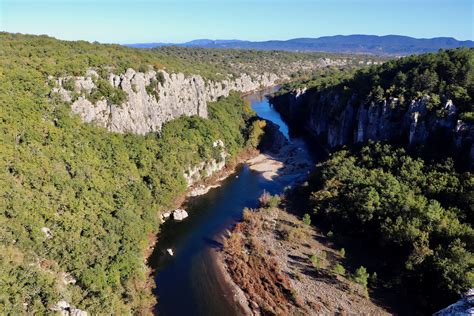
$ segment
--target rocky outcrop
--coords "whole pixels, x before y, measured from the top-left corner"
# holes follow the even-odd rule
[[[88,316],[87,312],[74,307],[64,300],[60,300],[51,310],[57,312],[59,315],[64,316]]]
[[[184,177],[189,188],[195,183],[203,179],[211,176],[215,173],[222,170],[226,164],[227,153],[225,150],[225,146],[222,140],[216,140],[213,144],[213,148],[221,147],[220,158],[218,159],[212,159],[209,161],[203,161],[196,165],[189,167],[187,171],[184,173]]]
[[[265,128],[264,129],[265,133],[262,138],[259,145],[259,149],[262,151],[271,153],[275,154],[279,152],[283,146],[288,145],[288,140],[285,136],[280,130],[278,125],[268,120],[266,120]]]
[[[80,116],[84,122],[94,122],[105,127],[112,132],[144,134],[159,131],[164,123],[181,116],[189,116],[196,115],[207,118],[207,102],[216,101],[219,97],[226,96],[232,91],[248,92],[275,85],[281,78],[274,74],[269,73],[254,75],[243,74],[236,78],[232,77],[222,81],[209,81],[198,75],[172,74],[162,70],[157,71],[139,72],[129,68],[124,74],[109,74],[108,81],[115,88],[123,90],[127,95],[127,100],[121,104],[113,104],[110,100],[102,99],[93,104],[87,97],[96,86],[98,75],[95,71],[89,70],[85,76],[77,77],[59,78],[53,91],[59,93],[64,100],[71,102],[72,111]],[[68,81],[73,81],[74,87],[71,91],[69,85],[64,84]],[[153,85],[154,91],[150,94],[150,85]]]
[[[467,293],[465,293],[461,299],[455,303],[433,314],[433,316],[474,316],[474,289],[470,289]]]
[[[429,97],[426,96],[418,100],[414,100],[407,106],[394,97],[381,103],[359,103],[354,96],[346,101],[341,101],[341,96],[333,92],[319,92],[311,89],[309,90],[300,90],[273,97],[271,102],[289,124],[298,128],[302,127],[321,142],[331,148],[358,143],[363,143],[371,140],[395,143],[414,148],[421,146],[442,146],[444,151],[457,153],[472,169],[474,161],[474,129],[472,124],[458,120],[458,114],[455,106],[449,99],[444,105],[444,113],[442,118],[434,111],[428,109]]]
[[[177,209],[173,211],[173,219],[176,221],[181,221],[188,217],[188,213],[183,209]]]

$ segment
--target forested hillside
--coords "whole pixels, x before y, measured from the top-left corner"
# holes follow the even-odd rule
[[[309,183],[307,206],[312,208],[317,224],[334,233],[351,255],[377,274],[382,288],[401,295],[403,301],[413,306],[422,314],[432,313],[456,301],[462,293],[474,287],[474,232],[473,228],[474,178],[471,172],[474,165],[474,50],[464,48],[388,61],[382,65],[350,72],[330,69],[317,76],[283,85],[273,102],[289,122],[300,127],[332,152],[327,160],[320,163]]]
[[[364,68],[351,72],[329,69],[316,76],[284,85],[272,101],[278,110],[293,124],[304,128],[330,147],[335,149],[339,146],[366,142],[370,140],[396,143],[407,147],[412,151],[432,157],[436,154],[440,158],[456,155],[455,164],[465,169],[474,168],[474,49],[462,48],[392,60],[381,65]]]
[[[387,60],[379,57],[362,55],[356,56],[340,54],[318,53],[296,53],[273,51],[258,51],[214,49],[176,47],[167,47],[152,49],[135,49],[120,45],[92,43],[84,41],[63,41],[44,35],[40,36],[15,34],[0,32],[0,39],[2,46],[0,51],[6,63],[13,55],[25,65],[29,64],[42,74],[52,75],[56,78],[66,75],[84,75],[89,68],[97,69],[100,74],[109,71],[119,74],[125,72],[129,67],[139,71],[145,71],[149,69],[165,69],[169,72],[200,75],[207,79],[219,80],[228,75],[238,75],[243,72],[252,73],[259,73],[276,71],[285,73],[289,75],[303,69],[311,71],[311,67],[325,58],[336,62],[345,59],[345,63],[355,66],[369,62]]]
[[[343,107],[350,97],[355,97],[350,101],[367,103],[374,102],[381,102],[390,98],[398,98],[400,107],[407,107],[411,101],[426,95],[430,96],[430,110],[438,111],[438,116],[443,116],[442,102],[450,98],[458,108],[462,118],[472,120],[474,116],[473,102],[474,98],[474,49],[461,48],[453,50],[442,50],[437,53],[410,56],[396,60],[390,60],[381,65],[364,68],[353,72],[341,71],[330,69],[321,73],[317,73],[314,77],[290,82],[282,86],[280,94],[295,90],[299,88],[314,89],[321,93],[330,90],[341,95],[339,106]]]
[[[373,256],[365,259],[370,271],[375,271],[385,287],[401,295],[404,300],[424,313],[433,312],[456,301],[460,295],[474,286],[474,232],[473,228],[474,212],[474,177],[469,172],[459,173],[454,169],[452,160],[434,164],[410,156],[402,149],[378,143],[373,143],[361,148],[350,150],[346,149],[336,152],[326,161],[319,165],[310,183],[312,192],[308,203],[312,206],[317,221],[344,238],[351,238]]]
[[[46,314],[60,300],[93,314],[101,313],[112,314],[148,313],[155,300],[150,293],[153,282],[146,265],[145,250],[158,230],[160,211],[169,210],[177,196],[183,193],[187,186],[183,172],[198,162],[219,158],[221,149],[212,144],[217,140],[222,140],[230,159],[256,141],[259,125],[253,122],[255,114],[237,94],[208,105],[209,119],[195,117],[179,118],[166,124],[159,135],[154,133],[143,136],[111,133],[93,124],[85,124],[70,112],[70,105],[52,91],[51,78],[62,76],[83,74],[90,68],[100,71],[122,71],[130,67],[165,67],[161,62],[162,55],[118,46],[59,41],[46,37],[15,35],[2,33],[0,37],[0,237],[0,310],[8,314]],[[167,57],[168,68],[214,74],[217,65],[195,62],[195,68],[188,69],[188,63],[179,57]],[[106,89],[97,98],[113,97],[113,90]]]

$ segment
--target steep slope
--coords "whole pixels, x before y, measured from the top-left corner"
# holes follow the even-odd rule
[[[458,49],[438,53],[410,57],[388,62],[382,65],[358,72],[354,75],[344,76],[338,73],[283,87],[281,93],[275,96],[271,102],[292,124],[301,126],[331,148],[358,143],[363,143],[369,140],[397,143],[418,151],[424,150],[446,155],[453,154],[459,156],[459,163],[469,168],[474,166],[474,129],[473,124],[474,110],[473,106],[474,94],[474,49]]]
[[[152,282],[146,262],[146,252],[159,228],[159,213],[173,207],[176,198],[184,193],[190,183],[204,177],[256,143],[261,132],[253,112],[237,93],[229,93],[230,87],[243,91],[264,85],[268,71],[272,60],[292,58],[289,53],[283,56],[267,54],[246,56],[251,62],[216,64],[206,52],[185,49],[179,54],[138,50],[119,46],[60,41],[49,37],[0,33],[0,310],[8,314],[47,314],[54,310],[81,314],[149,314],[156,299],[151,294]],[[321,56],[308,56],[305,65],[319,65]],[[250,65],[255,71],[246,75],[241,70]],[[222,86],[234,75],[236,80],[228,82],[229,88]]]
[[[456,49],[436,53],[404,58],[352,73],[340,72],[326,72],[311,79],[284,85],[271,101],[290,124],[328,148],[329,158],[320,163],[304,189],[306,196],[305,207],[313,210],[313,216],[320,225],[332,231],[351,254],[364,264],[371,271],[375,270],[385,288],[400,294],[402,298],[422,314],[432,313],[455,300],[463,293],[474,286],[473,265],[473,222],[474,112],[474,49]]]
[[[251,76],[244,74],[234,80],[206,81],[199,75],[186,76],[182,73],[170,74],[161,70],[157,71],[137,72],[130,68],[123,74],[119,75],[110,74],[108,80],[111,84],[112,89],[125,92],[124,99],[121,104],[111,104],[109,99],[91,100],[91,95],[97,87],[98,74],[94,71],[89,71],[85,76],[61,78],[57,80],[58,87],[53,90],[63,96],[64,100],[71,102],[72,112],[80,115],[84,122],[95,122],[113,132],[143,134],[160,131],[163,124],[178,117],[195,115],[205,118],[209,117],[207,103],[229,95],[231,91],[248,92],[274,85],[281,80],[287,79],[287,77],[281,78],[274,74],[266,74]],[[70,90],[65,90],[63,82],[72,85]]]

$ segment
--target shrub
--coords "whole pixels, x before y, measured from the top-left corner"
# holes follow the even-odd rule
[[[259,197],[259,203],[261,207],[269,208],[273,208],[278,206],[280,202],[281,198],[277,195],[272,196],[272,195],[265,190],[264,190],[263,194]]]
[[[345,248],[341,248],[339,251],[339,255],[343,258],[345,258],[345,253],[346,255]]]
[[[104,99],[110,104],[120,105],[127,100],[128,96],[126,92],[121,89],[113,87],[108,80],[102,79],[98,79],[95,86],[88,97],[89,101],[91,101],[94,105],[98,101]]]
[[[291,242],[292,241],[298,241],[303,240],[306,238],[306,234],[301,228],[293,227],[292,228],[284,230],[283,233],[283,235],[284,239]]]
[[[369,274],[366,269],[365,267],[361,266],[355,272],[352,277],[353,281],[359,284],[365,288],[366,289],[368,284]]]
[[[377,273],[375,272],[373,272],[371,276],[370,274],[370,278],[369,281],[372,287],[373,286],[377,283]]]
[[[474,123],[474,112],[464,112],[466,113],[462,113],[459,118],[464,121],[470,123]]]
[[[307,213],[305,213],[303,217],[303,220],[304,224],[308,225],[308,227],[311,223],[311,218],[309,214]]]
[[[261,196],[260,196],[258,200],[259,200],[259,204],[261,207],[265,207],[267,206],[271,196],[271,194],[265,190],[264,191]]]
[[[250,132],[248,138],[248,144],[253,147],[256,148],[259,144],[264,134],[264,129],[267,123],[263,120],[255,120],[252,124],[250,128]]]
[[[322,260],[319,258],[318,258],[316,254],[312,254],[314,255],[311,255],[310,259],[312,263],[313,267],[317,268],[315,269],[320,269],[322,266]]]
[[[278,207],[279,204],[281,200],[280,196],[276,195],[272,195],[274,196],[271,196],[269,201],[268,202],[268,207],[273,208]]]
[[[165,78],[163,73],[160,71],[159,70],[156,74],[155,78],[156,78],[157,83],[159,83],[163,86],[165,82]]]
[[[342,265],[338,263],[338,264],[335,265],[332,270],[335,274],[344,276],[345,274],[345,269]]]
[[[62,82],[62,87],[66,90],[70,91],[74,91],[75,89],[75,79],[72,77],[68,77],[70,78],[65,78]]]
[[[157,85],[158,81],[156,79],[152,79],[149,85],[146,86],[145,89],[148,95],[155,97],[156,101],[159,101],[160,98],[159,93],[157,89]]]

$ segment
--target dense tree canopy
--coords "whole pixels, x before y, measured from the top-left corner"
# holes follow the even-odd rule
[[[131,66],[154,64],[157,59],[153,52],[143,52],[112,45],[100,45],[83,42],[62,42],[46,37],[39,37],[1,34],[0,85],[0,310],[8,314],[44,314],[61,299],[92,313],[125,314],[147,311],[154,300],[147,282],[154,282],[146,275],[149,271],[145,264],[145,251],[151,237],[158,232],[158,212],[172,208],[174,199],[187,188],[183,172],[195,163],[220,157],[212,143],[221,138],[228,153],[233,157],[247,146],[249,136],[258,132],[249,106],[236,94],[208,105],[209,119],[185,117],[166,123],[160,135],[154,134],[144,136],[111,133],[93,124],[84,124],[70,112],[69,105],[50,93],[49,76],[83,74],[89,66],[105,70],[107,65],[119,71]],[[123,98],[104,83],[95,92],[97,98]]]
[[[376,143],[357,150],[342,150],[333,154],[328,160],[318,166],[313,183],[314,187],[311,199],[316,215],[328,223],[333,230],[369,241],[366,246],[374,247],[380,255],[377,260],[385,263],[379,267],[392,284],[402,284],[409,294],[414,294],[422,307],[432,311],[456,300],[459,294],[474,286],[474,231],[472,227],[474,218],[474,177],[468,172],[460,174],[454,170],[452,161],[448,160],[440,164],[427,163],[420,159],[411,157],[402,149]]]
[[[472,122],[474,118],[474,49],[464,48],[449,50],[441,50],[437,53],[410,56],[395,60],[390,60],[382,64],[360,69],[354,72],[340,71],[333,69],[318,71],[313,78],[292,82],[282,86],[281,94],[299,88],[312,88],[322,92],[329,90],[342,95],[341,104],[352,98],[357,102],[367,103],[374,102],[381,102],[390,98],[399,98],[399,106],[407,107],[412,100],[418,99],[425,95],[430,96],[429,109],[435,111],[440,117],[446,114],[444,107],[447,100],[451,99],[458,109],[460,118]]]

